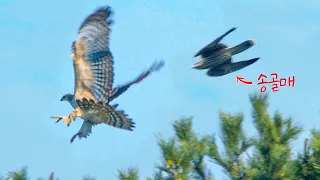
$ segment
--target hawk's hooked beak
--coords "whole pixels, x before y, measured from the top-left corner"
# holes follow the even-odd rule
[[[62,101],[63,101],[64,97],[63,97],[59,100]]]

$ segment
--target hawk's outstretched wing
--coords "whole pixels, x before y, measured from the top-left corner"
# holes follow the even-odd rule
[[[110,94],[109,102],[110,100],[110,102],[125,92],[129,89],[131,85],[138,83],[139,83],[144,79],[150,75],[152,73],[156,71],[159,71],[164,65],[165,64],[163,60],[162,60],[159,62],[155,61],[148,70],[142,73],[134,80],[130,82],[123,85],[118,86],[114,88]]]
[[[81,100],[77,100],[77,102],[79,106],[89,121],[96,121],[104,123],[114,127],[126,130],[132,131],[135,126],[135,123],[131,120],[133,119],[128,118],[124,111],[120,111],[116,110],[117,106],[117,105],[110,106],[109,104],[100,102],[96,103],[92,100],[88,100],[84,98],[81,102]],[[99,123],[94,123],[97,124]]]
[[[109,40],[110,26],[113,22],[110,17],[112,13],[111,7],[107,6],[99,8],[92,14],[85,19],[79,29],[77,39],[72,45],[72,50],[73,62],[75,73],[75,98],[78,100],[84,98],[98,100],[96,101],[108,102],[109,93],[112,89],[114,72],[113,74],[113,58],[109,48]]]

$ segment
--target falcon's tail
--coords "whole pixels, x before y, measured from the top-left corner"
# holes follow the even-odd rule
[[[123,85],[117,87],[113,89],[109,98],[109,102],[110,102],[125,92],[129,89],[131,85],[138,83],[139,83],[144,79],[150,75],[152,73],[158,71],[164,66],[165,62],[162,60],[160,61],[155,61],[147,71],[145,71],[138,76],[137,78],[130,82]]]
[[[255,43],[253,40],[249,40],[245,41],[242,43],[233,47],[227,49],[228,53],[230,53],[232,56],[242,52],[252,47]]]
[[[91,117],[94,117],[95,121],[99,121],[100,123],[104,123],[114,127],[119,128],[125,130],[133,131],[133,128],[135,128],[135,123],[129,118],[127,116],[123,111],[116,110],[116,109],[118,105],[116,104],[112,106],[108,105],[110,104],[100,102],[96,103],[92,100],[88,100],[84,98],[82,101],[78,100],[77,99],[77,103],[83,112],[85,114],[86,114]]]

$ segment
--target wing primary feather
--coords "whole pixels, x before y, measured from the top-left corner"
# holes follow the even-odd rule
[[[113,12],[111,7],[109,6],[103,6],[98,8],[97,9],[94,13],[93,13],[87,17],[80,27],[79,30],[80,30],[89,23],[93,22],[94,21],[106,21],[109,17],[113,15]],[[110,23],[110,22],[112,23],[111,21],[107,21]]]
[[[238,28],[234,27],[232,28],[222,35],[220,36],[216,39],[207,45],[203,48],[198,51],[194,56],[195,57],[199,56],[201,54],[206,52],[207,51],[208,51],[214,47],[226,36],[233,31],[237,29]]]
[[[154,61],[152,65],[151,65],[147,71],[145,71],[138,76],[137,78],[130,82],[123,85],[118,86],[116,87],[111,91],[110,92],[110,96],[109,100],[110,102],[116,98],[118,97],[125,92],[134,84],[140,83],[141,81],[147,77],[152,73],[160,70],[165,64],[166,63],[162,60],[160,61]]]

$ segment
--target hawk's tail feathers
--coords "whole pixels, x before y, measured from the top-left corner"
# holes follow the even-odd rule
[[[104,117],[105,118],[101,119],[104,123],[114,127],[126,130],[133,131],[133,128],[135,128],[135,122],[130,118],[128,118],[128,116],[124,111],[120,110],[116,110],[118,104],[111,106],[108,103],[96,102],[92,100],[88,100],[85,98],[81,99],[83,100],[76,100],[77,103],[81,110],[86,113],[93,115]]]
[[[117,104],[112,106],[106,103],[104,103],[102,107],[102,108],[109,116],[108,120],[105,123],[107,124],[114,127],[126,130],[133,131],[133,128],[135,128],[135,122],[130,118],[128,118],[128,115],[122,110],[116,110],[116,108]]]

